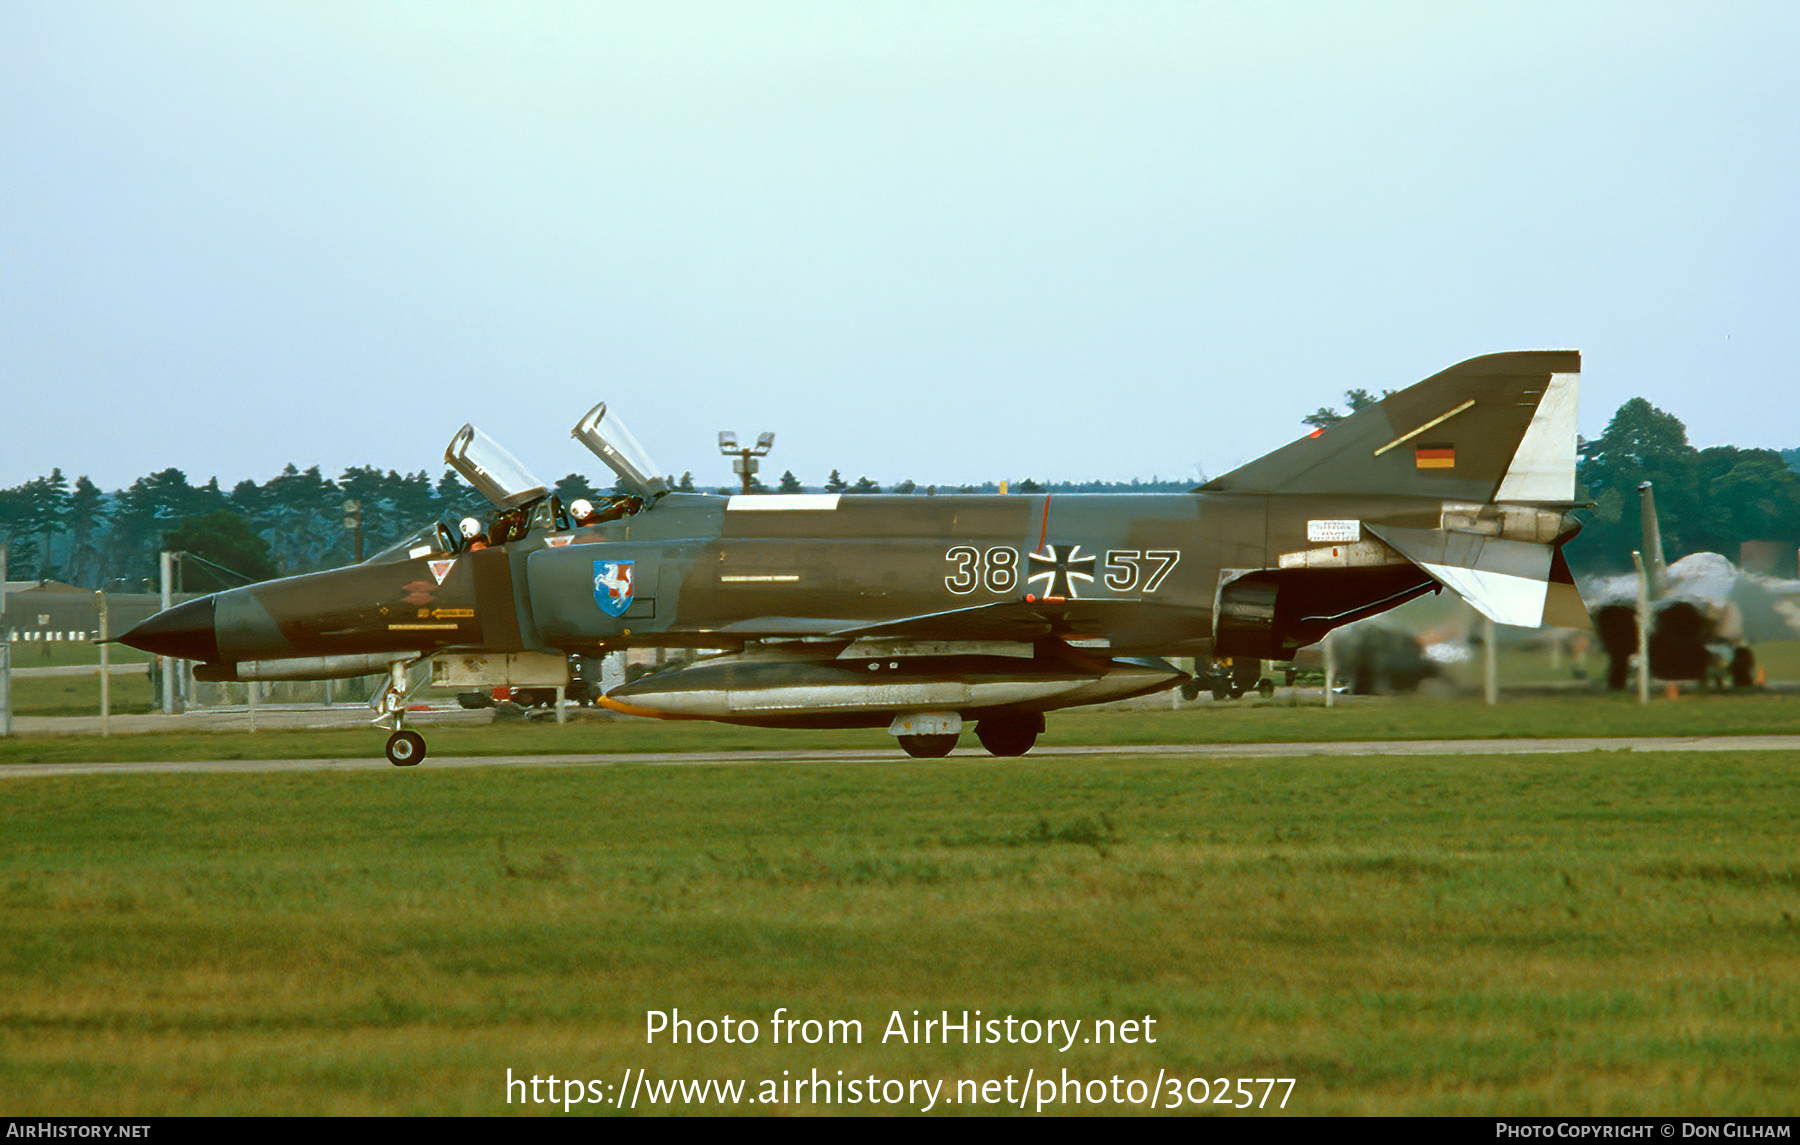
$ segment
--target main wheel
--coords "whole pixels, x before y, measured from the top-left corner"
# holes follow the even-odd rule
[[[958,742],[959,734],[920,734],[918,735],[902,735],[897,737],[899,743],[909,756],[920,758],[940,758],[948,755]]]
[[[1032,747],[1042,727],[1041,716],[1037,719],[983,719],[976,725],[977,736],[984,749],[994,756],[1003,757],[1016,757],[1025,755]]]
[[[1756,666],[1754,654],[1748,647],[1739,646],[1734,652],[1730,665],[1730,675],[1733,688],[1744,689],[1755,685]]]
[[[404,729],[391,735],[386,744],[386,755],[392,765],[404,767],[416,765],[426,757],[426,747],[423,738],[419,733]]]

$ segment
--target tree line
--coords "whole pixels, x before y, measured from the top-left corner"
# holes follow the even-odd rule
[[[424,470],[409,474],[368,466],[348,468],[336,478],[290,464],[267,482],[243,481],[226,491],[215,478],[197,486],[175,467],[140,478],[124,489],[105,493],[84,475],[70,482],[61,469],[0,492],[0,542],[7,544],[10,578],[59,580],[82,587],[141,592],[154,587],[160,550],[194,554],[183,566],[184,589],[200,591],[343,565],[355,558],[354,531],[346,525],[345,501],[357,502],[365,556],[374,554],[436,521],[486,513],[486,502],[451,470],[433,481]],[[1586,528],[1566,552],[1577,574],[1629,571],[1631,550],[1641,548],[1637,486],[1645,480],[1654,482],[1666,556],[1672,561],[1695,551],[1717,551],[1737,561],[1744,541],[1772,541],[1785,550],[1773,571],[1795,576],[1800,528],[1800,451],[1692,447],[1682,421],[1638,397],[1622,405],[1599,438],[1580,443],[1578,499],[1594,502],[1580,513]],[[822,485],[808,486],[788,469],[773,487],[754,481],[753,492],[927,495],[998,492],[998,483],[921,486],[909,478],[886,488],[865,475],[850,482],[835,468]],[[1044,482],[1028,479],[1010,484],[1011,493],[1167,492],[1191,489],[1196,481]],[[606,492],[576,472],[553,484],[565,502]],[[1323,408],[1303,421],[1318,427],[1344,416]],[[1346,394],[1352,411],[1378,399],[1364,391]],[[683,492],[697,489],[691,472],[669,482]],[[737,486],[719,486],[720,494],[740,492]]]
[[[105,493],[84,475],[69,483],[61,468],[11,489],[0,489],[0,541],[8,546],[9,578],[48,579],[112,591],[142,591],[158,577],[158,553],[166,549],[192,552],[199,560],[182,571],[188,590],[200,591],[348,563],[354,556],[352,533],[344,526],[346,500],[359,501],[366,552],[376,552],[442,515],[473,510],[482,499],[452,472],[434,482],[422,471],[409,475],[368,467],[348,469],[334,481],[314,466],[303,471],[291,464],[267,482],[243,481],[226,491],[215,478],[196,486],[181,469],[170,468],[138,479],[125,489]]]
[[[1630,572],[1632,551],[1643,548],[1638,486],[1647,480],[1653,484],[1664,552],[1670,562],[1694,552],[1717,552],[1738,563],[1745,542],[1770,542],[1782,548],[1772,571],[1783,576],[1796,576],[1796,548],[1800,546],[1800,476],[1792,466],[1800,461],[1800,449],[1782,451],[1719,446],[1697,450],[1688,440],[1684,423],[1640,397],[1624,402],[1599,438],[1580,443],[1577,469],[1581,498],[1593,502],[1582,534],[1566,550],[1577,571]]]

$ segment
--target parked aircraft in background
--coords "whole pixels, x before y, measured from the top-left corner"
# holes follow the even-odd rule
[[[1468,360],[1186,494],[975,496],[704,495],[673,492],[639,445],[602,403],[572,431],[617,474],[624,489],[591,525],[576,525],[543,483],[472,426],[458,432],[445,458],[495,505],[475,544],[442,523],[359,565],[226,591],[181,604],[131,629],[123,642],[162,655],[198,661],[197,679],[321,679],[388,670],[391,682],[379,701],[392,725],[387,757],[398,765],[423,759],[424,740],[404,726],[407,664],[430,658],[436,682],[451,686],[565,686],[571,658],[639,647],[715,650],[715,654],[610,688],[597,702],[634,715],[773,726],[885,726],[912,756],[946,755],[968,722],[991,754],[1023,755],[1044,727],[1044,712],[1160,691],[1189,678],[1161,657],[1284,661],[1338,627],[1447,586],[1502,624],[1585,624],[1585,608],[1560,550],[1573,535],[1576,388],[1581,359],[1575,350],[1496,354]]]
[[[1744,689],[1759,682],[1752,644],[1800,639],[1800,581],[1784,581],[1741,571],[1720,553],[1693,553],[1670,565],[1665,562],[1651,482],[1639,486],[1650,618],[1648,639],[1651,676],[1668,681],[1697,680]],[[1634,575],[1601,579],[1588,587],[1595,627],[1609,658],[1608,685],[1615,690],[1627,686],[1632,657],[1639,651],[1637,620],[1638,578]]]

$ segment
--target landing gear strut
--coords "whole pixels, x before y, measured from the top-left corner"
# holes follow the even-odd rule
[[[385,746],[386,757],[392,765],[404,767],[416,765],[426,757],[426,745],[421,734],[404,728],[404,718],[408,691],[407,666],[405,662],[396,660],[389,664],[389,681],[370,703],[380,713],[372,723],[390,723],[392,732]]]

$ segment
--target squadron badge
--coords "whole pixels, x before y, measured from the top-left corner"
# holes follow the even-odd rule
[[[621,617],[631,605],[634,590],[633,581],[634,562],[630,560],[595,560],[593,566],[594,599],[601,611],[612,617]]]

